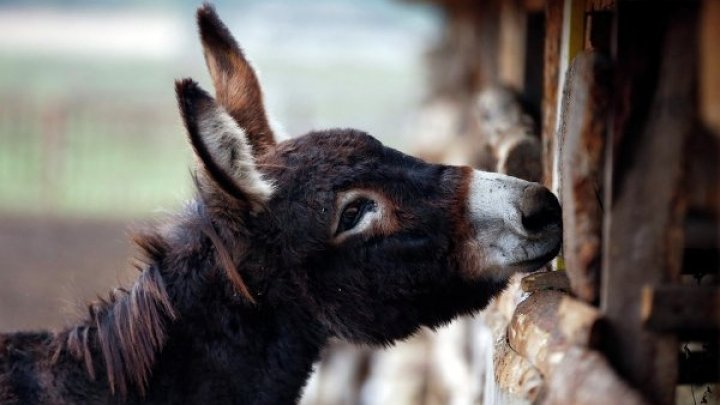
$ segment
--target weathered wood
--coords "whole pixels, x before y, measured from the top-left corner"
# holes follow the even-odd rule
[[[708,330],[720,330],[720,288],[708,286],[686,285],[664,285],[655,287],[646,286],[642,292],[641,317],[647,328],[657,331],[666,332],[675,332],[683,330],[697,331]]]
[[[611,99],[611,65],[609,59],[598,52],[586,51],[576,55],[568,71],[563,98],[560,129],[558,134],[560,167],[558,185],[563,211],[564,241],[563,246],[564,258],[573,293],[586,302],[596,302],[599,296],[602,241],[603,208],[601,203],[604,161],[609,107]]]
[[[546,385],[547,395],[542,404],[549,405],[605,405],[609,404],[618,405],[640,405],[646,403],[641,396],[618,377],[601,354],[592,350],[587,350],[577,347],[570,347],[554,369],[553,373],[546,378]]]
[[[548,187],[552,186],[553,169],[557,107],[560,66],[560,49],[562,37],[563,0],[547,0],[545,13],[546,17],[544,55],[544,73],[542,115],[542,132],[541,137],[543,153],[543,183]]]
[[[545,375],[551,375],[554,368],[562,359],[569,348],[573,346],[590,347],[595,345],[596,327],[601,315],[598,310],[561,292],[547,290],[536,292],[518,305],[514,315],[508,327],[507,334],[510,347],[527,359]]]
[[[493,354],[495,374],[494,378],[499,388],[504,391],[514,396],[533,402],[537,400],[542,394],[544,389],[544,382],[543,377],[538,370],[526,359],[521,356],[508,345],[506,340],[502,339],[496,343]]]
[[[705,0],[703,4],[701,28],[700,79],[701,112],[705,124],[712,128],[715,134],[720,138],[720,73],[720,48],[718,45],[718,38],[720,38],[720,2],[713,0]]]
[[[484,143],[488,145],[493,157],[495,171],[532,181],[540,181],[542,152],[540,143],[533,133],[534,123],[531,117],[525,113],[520,103],[516,92],[506,86],[490,86],[482,91],[478,96],[474,111],[479,132]],[[466,150],[471,150],[466,146],[462,146]]]
[[[688,207],[689,212],[707,216],[706,220],[714,223],[719,230],[718,222],[720,218],[720,138],[713,135],[711,130],[697,123],[690,135],[687,145],[687,152],[688,160],[686,164],[685,183],[685,189],[687,193]],[[720,247],[716,240],[715,246]]]
[[[616,93],[618,97],[613,124],[613,147],[609,156],[611,164],[606,164],[604,250],[601,307],[608,320],[611,337],[605,350],[613,366],[651,401],[660,404],[674,403],[674,389],[677,378],[677,357],[678,343],[676,338],[647,331],[642,324],[640,308],[642,286],[669,283],[679,278],[683,243],[682,226],[684,214],[682,183],[683,152],[685,141],[696,117],[695,96],[697,49],[689,44],[696,44],[697,2],[639,2],[625,1],[618,4],[617,50],[614,59],[618,63]],[[652,15],[647,11],[652,4]]]
[[[501,3],[500,11],[499,44],[498,48],[499,78],[500,82],[518,91],[522,91],[524,87],[524,81],[526,65],[525,56],[525,44],[527,25],[527,14],[523,6],[519,0],[506,0]]]
[[[616,2],[615,0],[585,0],[585,12],[608,11],[613,10],[615,6]]]
[[[543,290],[570,291],[570,282],[567,273],[563,271],[548,271],[544,272],[536,272],[521,279],[521,287],[524,292],[533,292]]]

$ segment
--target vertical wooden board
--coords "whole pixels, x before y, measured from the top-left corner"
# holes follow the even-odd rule
[[[560,72],[560,48],[562,39],[563,13],[563,0],[548,0],[546,4],[546,32],[544,48],[544,74],[542,116],[542,130],[543,164],[543,183],[548,187],[552,186],[553,163],[554,159],[555,139],[559,76]]]
[[[500,12],[499,47],[498,64],[499,62],[499,76],[500,82],[520,92],[524,90],[524,80],[526,64],[525,59],[525,44],[527,24],[527,14],[518,0],[502,1]]]
[[[705,0],[703,7],[701,29],[700,80],[701,112],[705,123],[712,128],[716,135],[720,138],[720,42],[720,1],[714,0]]]
[[[560,143],[560,181],[563,185],[560,196],[563,208],[564,241],[563,249],[566,268],[573,293],[586,302],[596,302],[599,297],[603,215],[601,203],[604,157],[611,90],[611,70],[609,58],[597,52],[587,51],[578,55],[571,64],[563,97],[563,108],[558,139]]]
[[[675,281],[679,278],[683,243],[682,223],[684,218],[684,206],[682,185],[684,144],[696,118],[696,98],[697,28],[697,2],[642,2],[624,1],[618,3],[617,36],[615,59],[618,65],[616,77],[616,107],[614,114],[612,147],[606,167],[604,246],[601,306],[609,322],[611,336],[607,340],[606,352],[614,366],[653,403],[668,404],[674,402],[674,389],[677,378],[677,338],[653,333],[642,327],[640,308],[642,286]]]

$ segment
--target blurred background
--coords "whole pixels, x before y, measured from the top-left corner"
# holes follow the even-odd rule
[[[467,165],[541,182],[557,194],[563,206],[564,247],[551,271],[525,280],[515,277],[506,291],[475,317],[465,316],[434,332],[426,330],[386,351],[331,342],[305,391],[302,404],[569,404],[720,403],[720,75],[720,1],[588,0],[218,0],[213,3],[257,69],[276,133],[286,138],[327,127],[353,127],[367,131],[391,146],[431,161]],[[0,331],[61,327],[73,322],[88,300],[137,277],[128,262],[133,254],[126,235],[133,225],[173,210],[191,196],[190,171],[192,160],[174,98],[173,80],[189,76],[211,89],[195,30],[196,1],[96,0],[0,0]]]
[[[129,224],[174,208],[190,197],[191,156],[176,106],[173,80],[189,76],[211,89],[196,33],[194,14],[197,1],[24,1],[0,1],[0,259],[0,330],[59,326],[86,300],[134,277],[127,265],[129,254],[126,232]],[[215,1],[216,7],[259,72],[268,111],[280,132],[290,137],[315,129],[347,126],[362,129],[400,149],[407,143],[407,124],[424,94],[423,54],[430,41],[438,34],[440,16],[430,6],[387,0],[327,0],[304,2],[289,0]]]

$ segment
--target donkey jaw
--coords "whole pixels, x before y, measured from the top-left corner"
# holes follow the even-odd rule
[[[505,280],[517,272],[529,272],[537,270],[556,256],[560,248],[562,237],[562,224],[560,207],[556,197],[543,186],[505,175],[474,170],[470,181],[468,197],[468,207],[469,221],[473,224],[474,238],[466,248],[474,250],[473,256],[477,264],[473,276],[488,277],[498,280]]]

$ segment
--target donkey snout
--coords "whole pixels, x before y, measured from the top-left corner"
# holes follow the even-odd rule
[[[521,222],[524,229],[530,235],[543,233],[548,230],[561,228],[562,219],[561,210],[558,200],[555,195],[546,188],[538,184],[531,184],[524,189],[519,206],[521,217]]]

